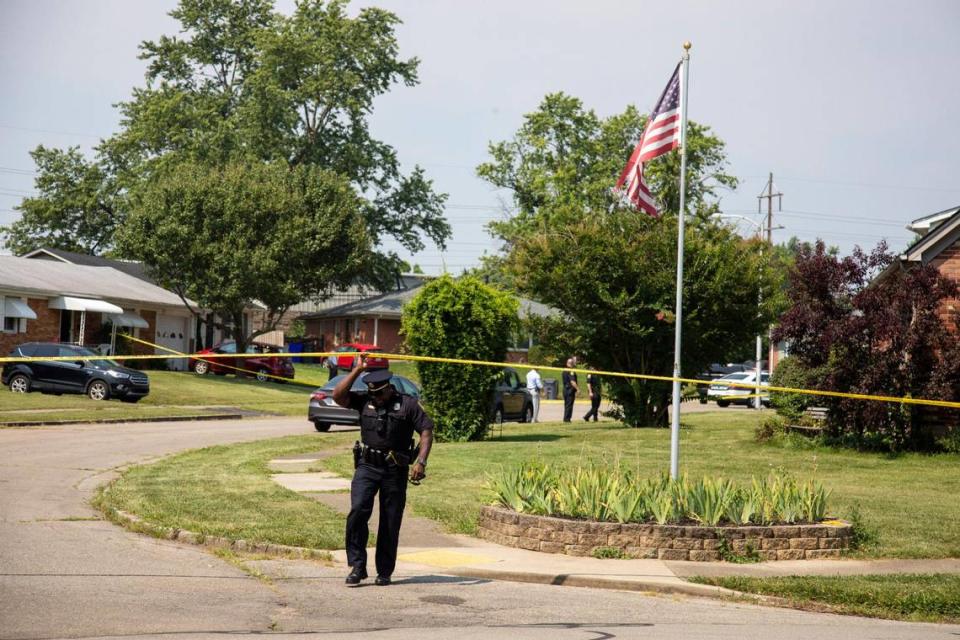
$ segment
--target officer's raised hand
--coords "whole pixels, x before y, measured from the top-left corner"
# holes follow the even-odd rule
[[[350,403],[350,392],[353,385],[359,375],[367,371],[367,354],[358,354],[354,367],[345,377],[338,382],[333,391],[333,400],[339,405],[343,407],[348,407]]]

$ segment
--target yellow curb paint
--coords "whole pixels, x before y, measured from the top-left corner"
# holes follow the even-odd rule
[[[434,550],[402,554],[398,556],[398,560],[420,564],[444,568],[448,568],[466,565],[494,563],[496,560],[485,556],[473,555],[440,549]]]

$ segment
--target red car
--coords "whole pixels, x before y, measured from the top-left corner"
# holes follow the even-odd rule
[[[274,380],[281,383],[293,378],[295,374],[293,365],[289,358],[281,358],[267,354],[261,345],[252,344],[247,346],[246,354],[264,354],[257,357],[220,357],[204,360],[190,358],[189,363],[190,369],[201,376],[211,372],[218,375],[233,373],[240,375],[253,375],[260,381]],[[197,355],[210,354],[236,354],[236,343],[232,341],[226,341],[216,346],[199,351]]]
[[[346,343],[333,350],[339,354],[336,356],[338,369],[348,371],[354,369],[354,355],[338,355],[341,353],[353,353],[357,352],[366,353],[375,353],[384,351],[376,345],[360,343]],[[389,361],[385,358],[373,356],[373,357],[368,356],[367,361],[367,367],[370,369],[380,369],[389,368]]]

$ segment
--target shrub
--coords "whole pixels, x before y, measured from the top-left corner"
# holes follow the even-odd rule
[[[786,424],[782,417],[774,416],[765,416],[761,422],[756,428],[754,437],[756,442],[760,443],[764,443],[784,434],[786,430]]]
[[[562,468],[552,469],[536,462],[497,472],[490,476],[487,483],[493,502],[520,512],[617,522],[655,522],[659,524],[697,522],[707,526],[729,523],[740,525],[809,522],[818,522],[824,518],[830,493],[818,481],[799,482],[783,472],[775,472],[762,479],[753,478],[750,486],[741,487],[726,479],[703,477],[693,481],[685,476],[673,480],[664,475],[654,478],[640,479],[632,472],[615,467],[582,466],[572,470]]]
[[[505,357],[510,338],[518,324],[518,301],[514,297],[491,288],[475,278],[467,277],[456,280],[446,275],[427,284],[404,308],[402,318],[402,332],[411,353],[420,356],[502,362]],[[439,440],[461,441],[482,439],[489,428],[490,410],[495,380],[500,372],[496,368],[452,363],[417,361],[417,367],[422,386],[424,402],[435,423],[435,434]]]
[[[775,387],[786,387],[802,389],[814,389],[826,373],[825,367],[808,368],[796,357],[787,357],[778,364],[771,377],[770,384]],[[771,406],[776,410],[778,414],[792,421],[799,421],[808,407],[823,405],[823,399],[813,395],[785,392],[771,391],[770,396]]]

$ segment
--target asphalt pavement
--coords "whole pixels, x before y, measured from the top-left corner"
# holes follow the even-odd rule
[[[346,570],[341,562],[245,557],[238,565],[219,559],[208,548],[136,534],[104,521],[88,502],[97,486],[115,478],[120,469],[186,449],[310,432],[310,425],[300,417],[216,422],[66,426],[0,430],[0,639],[152,637],[215,638],[269,634],[289,636],[416,638],[594,638],[598,637],[661,638],[691,637],[752,639],[829,636],[840,638],[957,638],[960,626],[898,623],[771,608],[681,594],[652,595],[634,590],[662,581],[681,582],[675,563],[648,564],[644,561],[580,559],[507,549],[470,538],[456,537],[456,546],[446,546],[443,531],[428,546],[405,539],[394,586],[348,589],[342,584]],[[404,531],[416,534],[418,525],[411,519]]]

